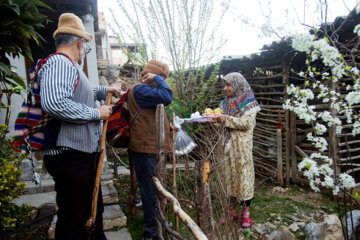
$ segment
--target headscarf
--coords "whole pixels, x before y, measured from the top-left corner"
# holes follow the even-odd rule
[[[227,84],[231,85],[234,89],[232,96],[228,97],[227,95],[221,102],[220,107],[223,111],[223,113],[234,117],[241,117],[251,113],[260,111],[260,107],[249,84],[243,76],[243,75],[237,72],[233,72],[228,74],[223,78]]]

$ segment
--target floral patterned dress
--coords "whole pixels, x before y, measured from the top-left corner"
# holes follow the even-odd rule
[[[239,201],[244,201],[252,199],[254,194],[254,187],[255,177],[253,159],[252,151],[253,147],[253,132],[256,122],[256,112],[250,114],[244,115],[241,117],[235,117],[226,115],[225,126],[225,136],[222,140],[221,147],[221,153],[222,159],[220,160],[225,179],[225,183],[229,197],[234,197]]]

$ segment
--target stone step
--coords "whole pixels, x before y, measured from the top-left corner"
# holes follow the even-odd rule
[[[132,239],[130,234],[126,228],[123,228],[117,231],[111,231],[105,232],[105,234],[107,238],[107,240],[132,240]]]
[[[36,184],[31,180],[23,180],[22,182],[26,183],[26,186],[24,194],[33,194],[37,193],[50,192],[55,190],[55,184],[52,178],[49,174],[45,174],[45,175],[41,177],[41,184]],[[101,182],[103,186],[104,182],[107,183],[108,181],[112,181],[113,177],[112,170],[109,170],[108,172],[101,175]],[[106,196],[105,194],[102,195]]]
[[[54,191],[50,191],[52,192],[46,192],[30,194],[21,195],[19,198],[13,200],[13,204],[14,203],[19,206],[20,206],[23,204],[28,204],[36,208],[36,209],[40,209],[43,205],[48,204],[53,204],[55,207],[56,197],[56,192]]]
[[[26,185],[26,186],[24,194],[32,194],[39,193],[50,192],[55,191],[55,184],[52,178],[47,178],[43,177],[41,180],[41,184],[37,185],[32,181],[22,181],[27,184]]]

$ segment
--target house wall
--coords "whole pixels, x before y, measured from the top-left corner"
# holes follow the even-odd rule
[[[12,109],[11,112],[9,126],[9,131],[8,136],[13,136],[14,132],[14,123],[19,110],[24,98],[25,98],[26,94],[27,93],[23,92],[22,95],[13,94],[11,98]],[[10,62],[13,67],[13,71],[17,72],[21,78],[22,77],[26,82],[26,76],[25,61],[24,57],[20,55],[20,57],[14,59],[10,57]],[[6,113],[6,109],[1,109],[0,112],[0,122],[3,123],[5,122]],[[3,96],[2,102],[7,103],[5,96]]]
[[[82,19],[84,24],[85,30],[89,33],[93,35],[93,39],[92,40],[89,44],[92,50],[91,51],[87,56],[87,63],[88,77],[92,85],[99,85],[98,75],[97,64],[96,43],[95,45],[94,23],[94,19],[92,15],[88,14],[83,16],[82,15]]]

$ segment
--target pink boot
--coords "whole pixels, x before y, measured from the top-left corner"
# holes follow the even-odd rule
[[[222,224],[227,224],[225,223],[229,222],[233,220],[236,220],[238,218],[238,214],[236,213],[236,209],[235,207],[231,207],[229,211],[229,216],[228,216],[226,221],[226,218],[222,218],[221,223]]]
[[[249,211],[249,207],[245,207],[247,206],[243,207],[242,225],[243,228],[247,228],[251,227],[252,223],[252,221],[250,217]]]

